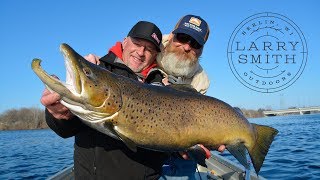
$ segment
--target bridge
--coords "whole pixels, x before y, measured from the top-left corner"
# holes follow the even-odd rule
[[[294,114],[301,114],[299,115],[307,114],[311,114],[309,113],[319,111],[320,113],[320,106],[314,106],[312,107],[295,108],[294,108],[278,110],[274,110],[266,111],[263,112],[265,116],[275,116],[279,115]]]

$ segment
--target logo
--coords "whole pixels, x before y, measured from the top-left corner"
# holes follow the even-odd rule
[[[193,17],[191,17],[189,21],[191,23],[197,26],[200,26],[201,22],[201,20],[197,18]]]
[[[229,65],[235,77],[245,86],[255,91],[265,93],[271,93],[280,91],[292,85],[301,75],[306,65],[308,52],[305,38],[299,27],[292,21],[283,15],[282,15],[268,12],[253,15],[244,20],[236,27],[231,36],[228,44],[228,48],[227,52]]]
[[[151,36],[152,38],[156,40],[159,45],[160,41],[155,33],[154,32]]]

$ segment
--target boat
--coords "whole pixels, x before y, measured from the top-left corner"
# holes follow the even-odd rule
[[[210,180],[242,180],[246,179],[257,180],[265,180],[265,178],[261,176],[258,176],[253,172],[246,173],[246,171],[244,167],[233,162],[225,157],[222,156],[215,152],[212,152],[212,157],[206,160],[207,168],[202,167],[198,167],[198,171],[196,175],[195,174],[196,179],[203,180],[209,179]],[[72,165],[68,167],[48,178],[50,180],[73,180],[74,178],[74,169],[73,165]]]
[[[242,180],[246,179],[257,180],[266,180],[265,178],[260,175],[258,176],[252,171],[246,171],[244,167],[220,155],[216,152],[212,152],[212,154],[211,158],[206,160],[206,165],[209,167],[205,168],[202,167],[198,170],[202,173],[206,172],[206,179],[229,180]]]

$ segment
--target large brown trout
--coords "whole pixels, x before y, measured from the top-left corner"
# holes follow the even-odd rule
[[[112,137],[121,139],[130,148],[134,150],[137,146],[160,151],[178,151],[185,150],[197,144],[202,144],[206,147],[212,150],[216,149],[219,145],[226,145],[227,149],[245,166],[245,150],[247,149],[256,172],[258,174],[271,144],[278,131],[270,127],[249,123],[247,119],[240,113],[228,104],[218,99],[192,92],[178,90],[174,88],[149,85],[141,83],[113,73],[86,60],[66,44],[62,44],[60,48],[65,58],[67,73],[67,83],[64,83],[57,79],[49,75],[41,68],[40,64],[41,60],[35,58],[32,62],[32,69],[50,90],[60,94],[61,98],[61,103],[67,107],[87,125]]]

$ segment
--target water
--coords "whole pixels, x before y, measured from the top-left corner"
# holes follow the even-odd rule
[[[320,179],[320,114],[311,114],[309,115],[283,116],[267,117],[265,118],[249,119],[250,122],[263,125],[267,125],[276,128],[279,132],[271,146],[268,154],[266,158],[259,174],[268,179]],[[234,162],[238,162],[227,152],[225,156]]]
[[[73,162],[73,146],[74,138],[65,139],[58,137],[53,131],[46,129],[48,130],[36,130],[4,131],[0,131],[0,179],[44,179],[54,174],[58,171],[72,164]]]
[[[312,114],[310,115],[284,116],[252,119],[250,121],[258,124],[269,125],[279,130],[279,133],[272,144],[270,150],[260,171],[260,175],[268,179],[320,179],[320,114]],[[0,179],[44,179],[54,174],[58,171],[72,164],[73,158],[73,138],[63,139],[59,137],[50,130],[28,130],[24,131],[0,131]],[[224,153],[227,157],[229,153]]]

